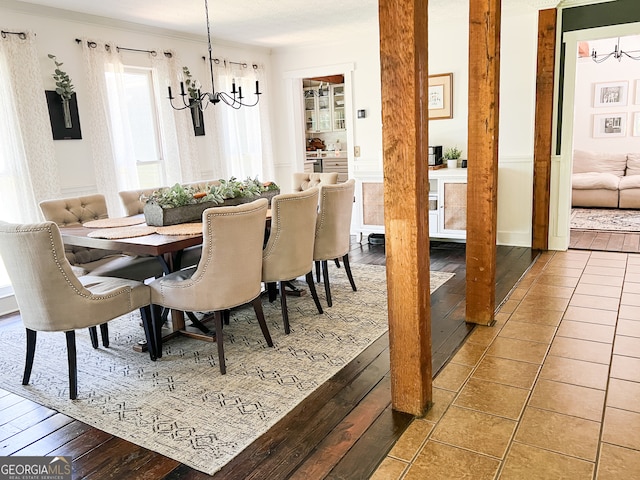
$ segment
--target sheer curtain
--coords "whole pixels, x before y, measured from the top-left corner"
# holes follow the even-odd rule
[[[88,119],[88,128],[98,192],[105,196],[108,210],[113,216],[115,212],[121,212],[121,206],[117,192],[121,190],[130,190],[139,188],[136,160],[133,149],[132,132],[126,112],[127,105],[123,79],[124,67],[113,43],[107,44],[103,42],[89,42],[84,38],[82,43],[88,91],[92,92],[88,100],[91,114]],[[115,117],[119,121],[111,121]]]
[[[27,32],[23,35],[5,34],[0,39],[0,122],[0,220],[14,222],[35,222],[43,220],[38,204],[39,201],[60,196],[58,173],[42,75],[35,45],[35,35],[31,32]],[[0,260],[0,287],[9,283]]]
[[[90,42],[83,39],[83,52],[89,89],[93,92],[91,108],[92,113],[89,125],[95,172],[98,191],[105,195],[109,212],[123,212],[117,192],[140,188],[138,173],[132,138],[135,133],[130,124],[127,110],[132,107],[127,98],[123,80],[125,67],[114,43]],[[148,54],[153,71],[155,108],[159,114],[160,144],[167,184],[198,180],[200,173],[193,132],[189,126],[190,118],[172,110],[164,92],[168,83],[178,75],[176,60],[158,51],[157,55]]]
[[[154,80],[155,97],[158,102],[158,109],[160,117],[161,138],[165,148],[165,154],[166,174],[169,186],[179,182],[185,182],[202,180],[197,148],[189,111],[177,111],[172,108],[167,97],[167,85],[177,85],[182,75],[182,65],[174,52],[167,52],[163,54],[159,52],[156,56],[151,57],[152,66],[156,73]]]
[[[256,107],[231,108],[222,102],[209,108],[214,108],[216,142],[215,149],[217,162],[213,169],[221,171],[224,178],[232,176],[241,179],[258,176],[262,181],[273,179],[273,156],[269,118],[269,102],[268,93],[262,96]],[[255,82],[260,81],[260,92],[269,92],[264,68],[247,64],[238,65],[227,60],[222,60],[214,66],[214,78],[217,91],[231,92],[233,82],[242,87],[246,103],[253,103],[255,98]]]

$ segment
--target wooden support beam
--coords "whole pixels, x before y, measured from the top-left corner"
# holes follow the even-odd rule
[[[553,101],[557,13],[556,9],[539,10],[538,27],[538,41],[536,87],[534,159],[532,229],[532,249],[548,250],[549,224],[550,189],[553,113]]]
[[[427,0],[379,0],[379,7],[384,165],[384,211],[392,396],[393,409],[415,415],[423,415],[431,405],[432,395],[431,328],[429,281],[428,175],[427,36]]]
[[[474,0],[469,3],[469,69],[468,146],[467,237],[466,257],[467,271],[466,302],[466,321],[484,325],[491,325],[494,319],[495,299],[497,208],[498,145],[499,115],[500,38],[501,0]]]

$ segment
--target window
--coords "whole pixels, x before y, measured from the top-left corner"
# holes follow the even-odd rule
[[[147,188],[165,184],[165,172],[160,138],[158,116],[153,86],[153,71],[148,68],[126,66],[121,76],[115,75],[111,72],[105,72],[109,102],[109,106],[112,125],[123,125],[121,129],[114,129],[113,136],[115,154],[118,158],[117,176],[129,175],[131,171],[127,166],[134,166],[140,188]]]

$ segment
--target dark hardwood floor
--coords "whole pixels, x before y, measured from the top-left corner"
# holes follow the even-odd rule
[[[246,449],[215,475],[215,479],[367,479],[409,423],[413,417],[392,411],[390,401],[388,335],[383,335],[333,378],[324,384],[270,430]],[[204,479],[210,477],[168,458],[111,435],[19,396],[0,389],[0,455],[69,455],[73,457],[73,478],[160,479]],[[461,243],[433,242],[431,246],[431,269],[455,273],[454,277],[432,294],[433,369],[436,374],[454,353],[473,327],[464,322],[465,272],[465,245]],[[535,252],[528,248],[499,246],[497,250],[496,305],[500,304],[534,259]],[[367,244],[365,239],[363,244],[354,244],[350,256],[352,263],[385,264],[384,246]],[[20,321],[18,314],[0,318],[0,336],[5,327]]]
[[[603,251],[609,251],[631,253],[640,253],[640,233],[629,233],[608,231],[584,230],[570,229],[570,240],[569,249],[577,249]]]

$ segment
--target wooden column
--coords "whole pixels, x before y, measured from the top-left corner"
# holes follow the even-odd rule
[[[548,250],[550,188],[553,112],[553,100],[557,9],[548,9],[539,11],[538,28],[538,41],[536,87],[534,162],[533,194],[532,235],[532,249]]]
[[[394,409],[415,415],[423,415],[430,406],[432,397],[431,328],[429,282],[428,175],[427,38],[427,0],[379,0],[379,6],[384,166],[384,212],[391,370],[392,404]]]
[[[467,236],[466,259],[467,276],[466,293],[466,321],[489,326],[494,320],[495,299],[497,207],[498,145],[499,115],[500,40],[501,0],[474,0],[469,2],[469,69],[468,146]]]

